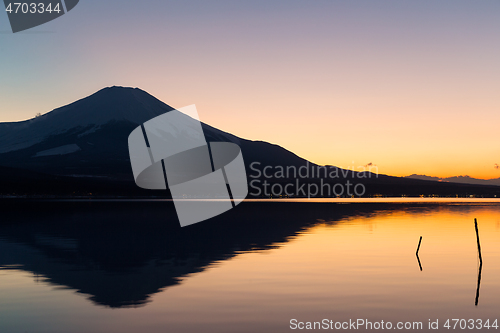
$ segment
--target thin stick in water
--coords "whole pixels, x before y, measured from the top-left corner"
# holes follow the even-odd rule
[[[422,236],[420,236],[420,238],[416,252],[416,253],[418,257],[418,254],[420,247],[422,239]]]
[[[418,246],[416,251],[416,255],[418,262],[420,270],[422,271],[422,268],[418,253],[419,251],[422,239],[422,236],[420,236],[420,238]]]
[[[481,278],[482,266],[483,262],[482,261],[482,256],[480,242],[478,228],[477,219],[475,218],[474,220],[475,224],[475,228],[477,240],[478,252],[480,263],[478,273],[478,277],[476,294],[475,303],[476,307],[478,305],[479,295]]]
[[[482,263],[482,256],[480,242],[478,228],[477,219],[474,219],[475,223],[475,228],[477,240],[478,252],[481,265]]]

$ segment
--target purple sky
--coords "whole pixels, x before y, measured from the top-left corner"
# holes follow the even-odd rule
[[[500,122],[500,23],[500,1],[331,1],[205,1],[168,1],[82,0],[73,11],[54,21],[22,33],[11,34],[6,13],[0,14],[0,121],[24,120],[84,97],[106,86],[118,85],[140,87],[176,108],[196,103],[202,120],[216,127],[246,138],[277,143],[314,162],[348,167],[375,163],[382,173],[401,175],[416,173],[443,177],[464,174],[484,178],[500,177],[500,171],[493,166],[500,161],[500,148],[497,129]]]

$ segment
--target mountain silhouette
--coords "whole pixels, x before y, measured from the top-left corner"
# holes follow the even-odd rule
[[[110,87],[101,90],[92,95],[70,104],[56,109],[50,112],[26,121],[7,123],[0,123],[0,153],[22,150],[40,144],[49,138],[69,132],[78,134],[82,138],[99,131],[101,127],[115,123],[128,123],[138,125],[148,120],[174,109],[143,91],[139,89],[116,87]]]
[[[0,123],[0,165],[8,167],[26,169],[55,175],[104,177],[114,179],[131,180],[132,176],[128,151],[128,136],[133,129],[148,120],[175,109],[138,88],[110,87],[101,90],[92,95],[73,103],[54,110],[46,114],[26,121],[10,123]],[[307,161],[278,146],[267,143],[245,140],[202,123],[207,141],[221,141],[238,143],[244,151],[245,155],[253,160],[258,154],[260,162],[272,165],[305,165]]]
[[[100,90],[92,95],[29,120],[18,122],[0,123],[0,194],[76,195],[169,196],[166,192],[144,190],[136,187],[132,174],[128,148],[128,137],[132,130],[144,122],[174,109],[141,89],[114,86]],[[404,194],[415,195],[426,194],[449,195],[463,194],[500,195],[498,186],[488,186],[447,184],[424,180],[402,178],[362,173],[339,169],[329,165],[328,170],[337,170],[340,178],[327,180],[332,183],[348,180],[363,182],[367,189],[366,194],[400,195]],[[203,131],[208,142],[220,141],[237,143],[242,150],[248,177],[256,177],[250,168],[251,163],[259,162],[261,167],[268,166],[275,168],[279,166],[299,168],[306,167],[311,170],[318,166],[277,145],[261,141],[247,140],[202,123]],[[265,179],[271,183],[287,183],[297,181],[288,177],[272,177]],[[317,175],[306,180],[319,186],[321,180]]]

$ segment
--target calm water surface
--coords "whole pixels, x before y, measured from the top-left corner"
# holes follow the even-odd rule
[[[441,328],[447,318],[500,320],[500,207],[498,203],[477,201],[466,203],[447,202],[337,203],[315,202],[289,203],[247,202],[225,215],[187,228],[179,228],[172,202],[27,202],[11,201],[2,203],[3,217],[0,223],[0,332],[290,332],[290,320],[307,321],[363,319],[388,322],[422,321],[425,332],[429,321],[439,319]],[[480,281],[474,218],[478,218],[483,260]],[[423,239],[419,254],[421,270],[415,252],[420,235]]]

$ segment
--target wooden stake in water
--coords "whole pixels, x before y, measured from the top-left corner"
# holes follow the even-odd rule
[[[478,277],[476,293],[475,303],[476,307],[478,305],[480,286],[481,279],[482,265],[482,256],[480,242],[478,228],[477,219],[475,219],[475,228],[477,240],[478,252],[480,263],[478,271]]]
[[[420,238],[416,252],[417,257],[418,255],[419,249],[421,244],[422,238],[422,236],[420,236]]]
[[[478,252],[479,256],[480,264],[482,264],[482,258],[480,242],[478,228],[477,219],[475,219],[475,228],[477,240]]]
[[[418,246],[416,251],[416,255],[421,272],[422,270],[422,268],[418,253],[419,251],[422,239],[422,236],[420,236],[420,238]]]

